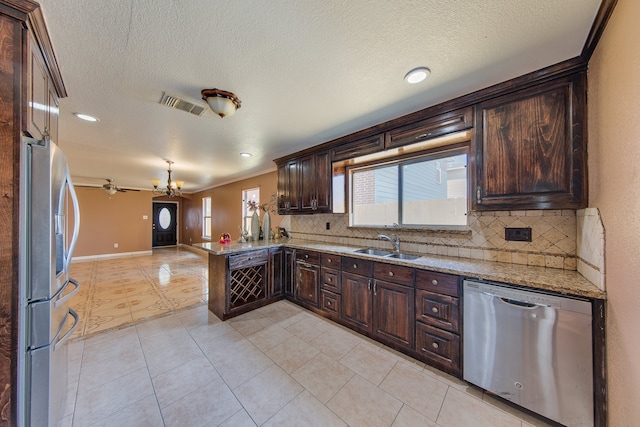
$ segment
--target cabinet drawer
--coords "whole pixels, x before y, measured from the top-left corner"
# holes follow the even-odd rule
[[[268,250],[261,250],[248,252],[229,256],[229,268],[230,270],[267,263],[268,259]]]
[[[385,145],[385,149],[407,145],[434,138],[438,136],[470,128],[472,127],[473,110],[471,106],[463,109],[452,111],[442,114],[390,131]]]
[[[375,262],[374,265],[374,278],[377,279],[412,287],[414,282],[414,269],[409,267],[402,266]]]
[[[329,254],[325,253],[321,253],[321,266],[324,267],[337,270],[340,270],[341,266],[341,257],[338,255]]]
[[[301,260],[311,264],[318,265],[320,264],[320,254],[317,252],[305,250],[297,249],[296,252],[296,260]]]
[[[424,270],[416,270],[416,288],[452,296],[459,296],[459,276],[433,272]]]
[[[338,294],[342,293],[341,292],[341,288],[340,271],[335,270],[322,267],[321,272],[321,288]]]
[[[426,358],[428,363],[440,368],[448,372],[459,373],[460,367],[460,338],[458,335],[424,324],[420,322],[416,322],[416,351]]]
[[[341,311],[341,306],[340,308],[341,300],[341,296],[334,293],[326,290],[322,290],[321,297],[322,301],[321,302],[321,309],[335,316],[339,316]]]
[[[372,270],[373,262],[369,260],[359,259],[358,258],[342,257],[342,271],[365,276],[370,277],[372,274]]]
[[[367,154],[373,153],[384,149],[384,133],[376,135],[340,145],[332,149],[332,161],[336,161],[350,159]]]
[[[459,333],[459,298],[438,294],[419,289],[416,292],[416,319],[427,324],[452,332]]]

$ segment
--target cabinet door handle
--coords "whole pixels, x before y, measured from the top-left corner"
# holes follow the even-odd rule
[[[371,291],[372,279],[369,279],[367,288],[370,293]]]
[[[373,290],[374,296],[377,295],[377,280],[373,280]]]
[[[438,285],[438,281],[435,279],[434,279],[431,281],[432,285],[436,286]]]
[[[479,186],[477,186],[476,196],[478,204],[479,203],[481,203],[481,187]]]

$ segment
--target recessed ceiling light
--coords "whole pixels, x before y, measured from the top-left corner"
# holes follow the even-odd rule
[[[92,116],[80,113],[73,113],[74,115],[80,119],[91,122],[96,122],[100,120]]]
[[[239,156],[247,158],[252,157],[252,154],[251,153],[243,152],[239,154],[241,155]]]
[[[426,79],[431,73],[430,69],[425,67],[420,67],[413,69],[406,74],[404,78],[405,81],[410,84],[414,84],[419,83]]]

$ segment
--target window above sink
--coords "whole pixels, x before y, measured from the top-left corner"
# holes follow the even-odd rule
[[[384,162],[347,168],[349,224],[350,227],[388,227],[411,228],[449,226],[467,226],[467,198],[467,147],[452,149],[444,149],[417,156],[395,160],[386,159]]]

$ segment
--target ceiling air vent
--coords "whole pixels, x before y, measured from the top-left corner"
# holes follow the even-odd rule
[[[193,103],[181,98],[163,92],[160,104],[176,109],[191,113],[198,116],[202,116],[206,110],[206,107],[199,105]]]

